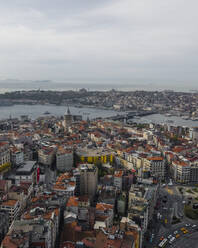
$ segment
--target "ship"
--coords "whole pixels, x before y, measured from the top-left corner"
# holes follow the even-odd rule
[[[169,119],[165,121],[168,123],[174,123],[174,121]]]
[[[189,116],[181,116],[181,118],[185,120],[189,120]]]
[[[47,111],[42,114],[46,115],[49,115],[51,113]]]
[[[198,121],[198,117],[192,117],[191,120],[194,121]]]

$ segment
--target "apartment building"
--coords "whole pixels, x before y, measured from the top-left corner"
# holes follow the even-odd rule
[[[64,149],[64,147],[59,147],[56,154],[56,166],[59,171],[63,172],[70,171],[72,169],[73,165],[73,151],[68,149]]]
[[[3,179],[3,174],[9,170],[11,166],[10,159],[10,154],[9,143],[7,142],[0,142],[0,179]]]
[[[146,191],[145,191],[144,187],[140,187],[138,186],[132,185],[130,191],[129,191],[128,210],[128,218],[132,220],[142,228],[143,233],[146,232],[148,226],[149,218],[149,205],[147,200],[144,196]]]
[[[182,183],[186,183],[190,182],[190,167],[189,163],[186,162],[181,160],[174,160],[172,163],[172,174],[175,181]]]
[[[12,165],[17,167],[17,166],[21,165],[24,161],[24,152],[22,150],[15,148],[17,147],[12,147],[11,150],[11,159]]]
[[[164,179],[166,174],[166,166],[165,161],[163,157],[159,157],[155,156],[153,157],[148,157],[145,159],[144,160],[143,167],[143,171],[145,171],[150,172],[150,176],[155,177],[160,179]]]
[[[63,174],[62,174],[57,178],[56,182],[53,186],[52,190],[57,194],[62,196],[62,200],[63,202],[67,200],[70,196],[74,196],[75,192],[76,184],[76,179],[72,174],[72,173],[67,172]]]
[[[20,204],[19,200],[8,200],[3,202],[2,202],[0,206],[0,210],[2,210],[8,213],[9,217],[9,225],[11,225],[11,223],[15,220],[18,215],[20,208]]]
[[[9,217],[8,212],[4,211],[0,211],[0,245],[2,241],[8,231],[9,227]]]
[[[51,166],[54,161],[55,161],[55,157],[56,149],[52,147],[48,147],[44,146],[42,148],[38,150],[38,162],[42,164],[42,165]]]
[[[16,171],[16,173],[14,177],[16,185],[20,185],[20,183],[26,182],[33,183],[33,184],[37,183],[37,162],[35,161],[25,161]]]
[[[93,164],[81,164],[79,168],[80,170],[80,194],[83,195],[87,195],[92,198],[95,195],[97,187],[98,181],[98,171],[97,167]]]
[[[113,205],[104,203],[97,203],[96,208],[96,222],[99,221],[100,221],[100,225],[101,224],[103,225],[101,222],[104,222],[104,225],[107,229],[108,228],[112,226],[113,225],[113,221],[114,213]],[[95,225],[95,229],[97,226],[97,222]]]
[[[196,164],[192,164],[190,168],[190,182],[198,182],[198,165]]]
[[[121,191],[122,189],[123,179],[122,181],[123,177],[122,179],[123,175],[123,171],[115,171],[114,176],[114,186]]]

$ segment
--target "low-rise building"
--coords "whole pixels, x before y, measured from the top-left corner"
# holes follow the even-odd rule
[[[2,242],[1,247],[2,248],[9,248],[13,247],[17,248],[18,247],[29,248],[30,246],[30,237],[29,233],[26,233],[20,230],[21,231],[14,231],[6,235]]]
[[[106,228],[112,227],[113,224],[114,212],[113,206],[110,204],[101,203],[97,203],[96,207],[96,211],[95,216],[96,214],[96,221],[104,222]]]
[[[28,182],[34,184],[38,183],[37,182],[37,162],[35,161],[25,161],[20,167],[16,169],[16,172],[14,176],[10,176],[13,177],[14,177],[16,186],[17,185],[19,185],[24,182]]]
[[[74,196],[75,192],[76,184],[76,179],[72,174],[72,173],[67,172],[65,173],[60,175],[57,179],[55,183],[52,188],[52,191],[57,194],[62,196],[63,202],[65,202],[70,196]]]

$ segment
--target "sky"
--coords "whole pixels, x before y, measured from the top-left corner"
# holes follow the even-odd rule
[[[0,80],[10,78],[24,80],[50,80],[62,82],[69,80],[81,82],[88,81],[94,84],[110,82],[118,85],[123,83],[134,84],[147,84],[152,83],[157,84],[198,85],[198,69],[198,31],[197,27],[198,19],[197,11],[198,5],[198,0],[69,0],[8,0],[0,2]]]

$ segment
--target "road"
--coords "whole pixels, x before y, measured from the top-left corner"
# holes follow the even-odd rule
[[[160,205],[159,210],[155,211],[155,215],[153,219],[154,224],[150,230],[150,237],[153,233],[154,235],[152,242],[153,243],[147,242],[143,245],[147,248],[152,248],[157,247],[160,242],[160,238],[166,238],[170,235],[175,236],[174,232],[177,231],[181,236],[172,244],[167,244],[166,247],[177,248],[186,247],[191,248],[198,247],[198,230],[193,229],[192,226],[196,224],[198,228],[198,221],[193,220],[189,219],[184,216],[184,206],[182,197],[175,186],[171,186],[169,187],[160,187],[159,196],[160,201]],[[181,222],[177,224],[172,224],[173,216],[177,217]],[[185,226],[189,232],[188,234],[184,234],[180,229]],[[157,213],[160,213],[161,219],[156,219]],[[186,223],[191,225],[186,227]],[[193,241],[191,243],[191,237]]]
[[[178,241],[169,246],[171,248],[180,248],[178,247],[187,248],[197,248],[198,244],[198,232],[194,232],[194,233],[184,236],[177,240]]]

